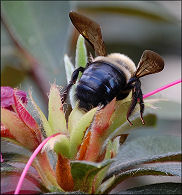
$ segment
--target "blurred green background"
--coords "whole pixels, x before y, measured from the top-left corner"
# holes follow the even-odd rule
[[[103,36],[108,53],[117,52],[123,53],[127,55],[137,64],[144,50],[149,49],[158,53],[164,58],[165,64],[165,68],[161,73],[147,76],[141,79],[143,92],[144,94],[175,80],[181,78],[181,1],[98,1],[94,2],[88,1],[1,1],[1,86],[7,86],[17,87],[27,91],[30,89],[33,91],[33,96],[38,104],[46,114],[49,88],[51,83],[55,82],[63,87],[66,83],[65,71],[63,58],[66,53],[70,56],[74,64],[75,48],[78,34],[71,23],[68,15],[70,10],[73,10],[86,15],[96,21],[101,25]],[[179,120],[181,117],[181,111],[179,106],[181,101],[181,85],[177,85],[156,95],[156,97],[165,98],[174,101],[172,104],[165,103],[164,110],[160,116],[165,119]],[[94,51],[88,44],[88,53]],[[176,113],[176,108],[178,114],[172,114],[172,109]]]
[[[59,85],[64,86],[66,83],[65,71],[63,58],[66,53],[70,56],[74,64],[74,60],[76,43],[78,34],[71,23],[68,15],[70,10],[74,10],[91,18],[101,25],[103,37],[106,47],[108,53],[117,52],[123,53],[131,58],[137,64],[144,50],[149,49],[158,53],[164,58],[165,64],[165,68],[161,73],[147,76],[141,79],[143,92],[144,94],[173,81],[181,78],[181,1],[1,1],[1,86],[6,86],[17,87],[25,91],[32,90],[34,99],[44,112],[47,113],[47,107],[48,95],[50,84],[55,81]],[[179,136],[181,128],[181,85],[177,85],[162,92],[154,96],[171,100],[158,106],[162,108],[156,111],[159,118],[155,133],[152,128],[147,133],[155,134],[163,132]],[[136,131],[133,135],[140,135],[140,131]],[[88,44],[88,51],[94,52]],[[142,182],[138,180],[134,182]]]
[[[2,7],[1,6],[3,25],[1,21],[1,85],[8,85],[14,87],[19,87],[25,90],[32,88],[36,97],[43,108],[45,105],[42,99],[49,92],[50,83],[56,81],[57,84],[64,86],[66,82],[63,60],[64,53],[68,53],[74,63],[75,42],[76,44],[77,35],[69,19],[68,14],[70,10],[74,10],[84,14],[96,21],[101,25],[103,36],[108,53],[114,52],[118,52],[126,54],[137,64],[144,50],[149,49],[156,51],[165,59],[165,67],[164,71],[158,74],[145,77],[142,80],[143,93],[146,93],[162,85],[170,82],[181,77],[181,31],[181,18],[180,1],[97,1],[95,2],[87,1],[10,1],[1,1]],[[176,86],[161,93],[161,95],[179,102],[181,98],[180,87]],[[12,40],[10,33],[19,44],[37,60],[38,66],[33,66],[24,56],[18,47]],[[92,51],[90,47],[87,48]]]
[[[142,54],[145,49],[150,49],[158,53],[164,58],[165,64],[164,70],[160,73],[147,76],[141,79],[143,92],[144,94],[175,80],[181,78],[181,1],[98,1],[94,2],[88,1],[1,1],[1,86],[7,86],[18,87],[28,92],[29,88],[33,91],[33,96],[38,104],[45,113],[47,113],[47,105],[49,88],[51,83],[55,82],[63,87],[66,83],[65,71],[63,57],[67,53],[74,64],[75,49],[78,33],[71,23],[68,15],[70,10],[74,10],[87,16],[98,22],[101,26],[103,37],[106,47],[108,53],[119,52],[129,56],[137,64]],[[171,104],[166,103],[160,111],[160,117],[166,119],[179,120],[181,117],[181,111],[179,106],[181,101],[181,85],[178,85],[161,92],[155,96],[175,101]],[[87,43],[88,49],[88,53],[93,51],[91,47]],[[173,111],[178,114],[171,114]]]

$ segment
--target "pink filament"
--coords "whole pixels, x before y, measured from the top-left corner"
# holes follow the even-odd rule
[[[15,191],[14,194],[19,194],[19,192],[21,188],[22,184],[26,174],[28,171],[28,170],[36,156],[41,150],[42,148],[47,142],[49,140],[53,137],[54,137],[60,134],[61,133],[56,133],[58,134],[55,134],[47,138],[38,146],[29,159],[22,173],[18,183]]]
[[[31,164],[36,156],[40,151],[42,148],[47,142],[47,141],[53,137],[54,137],[60,134],[61,133],[56,133],[58,134],[55,134],[45,139],[36,149],[30,158],[25,167],[22,173],[17,186],[14,194],[19,194],[20,189],[22,185],[24,178]],[[143,94],[143,98],[146,98],[155,94],[165,89],[182,82],[182,80],[180,79],[178,80],[177,80],[171,83],[166,85],[151,92],[144,95]]]
[[[4,162],[3,158],[2,157],[2,153],[1,155],[1,163]]]
[[[180,79],[178,80],[177,80],[162,87],[155,90],[144,95],[143,94],[143,98],[146,98],[155,94],[165,89],[177,84],[182,82],[182,80]]]

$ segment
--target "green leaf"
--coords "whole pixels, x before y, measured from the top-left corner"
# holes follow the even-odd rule
[[[96,163],[85,161],[72,161],[71,164],[71,172],[74,180],[75,188],[73,189],[77,190],[80,190],[84,192],[91,193],[92,191],[92,187],[94,180],[95,177],[98,172],[113,162],[113,160],[107,160],[100,163]]]
[[[106,148],[106,153],[104,159],[105,160],[113,158],[117,153],[119,148],[119,137],[118,137],[113,140],[115,141],[109,141]],[[103,187],[101,188],[100,188],[102,181],[104,178],[110,166],[109,164],[108,166],[107,166],[100,171],[98,173],[95,179],[95,186],[94,184],[96,191],[96,193],[100,193],[98,192],[103,191]],[[108,181],[107,186],[111,185],[112,181],[113,183],[114,177],[115,176],[111,177]]]
[[[6,163],[1,163],[1,193],[4,194],[6,193],[11,194],[15,191],[12,191],[16,188],[17,182],[19,179],[22,172],[22,168],[18,168],[14,166],[10,165]],[[34,194],[36,190],[37,193],[44,192],[48,192],[48,191],[41,181],[37,174],[33,171],[30,168],[25,177],[24,184],[26,186],[27,193],[32,190],[34,192]],[[33,190],[31,189],[35,189]],[[25,188],[24,189],[25,191]]]
[[[14,154],[23,155],[28,157],[33,153],[28,149],[26,148],[21,144],[15,140],[14,139],[6,138],[2,137],[1,140],[1,152],[4,153],[11,153],[13,152]]]
[[[165,195],[166,194],[171,194],[169,195],[174,194],[174,195],[178,194],[181,194],[182,192],[181,187],[181,183],[175,183],[165,182],[167,183],[162,183],[147,185],[133,188],[129,189],[126,191],[121,191],[117,193],[122,194],[152,194],[161,194]]]
[[[140,129],[151,127],[156,125],[157,119],[156,115],[152,114],[146,112],[143,117],[145,122],[145,125],[143,125],[141,124],[141,120],[138,115],[133,116],[132,123],[135,125],[131,126],[129,124],[127,120],[124,124],[123,124],[117,128],[115,130],[109,137],[109,139],[113,139],[112,138],[122,134],[130,133],[134,131],[134,129],[140,128]],[[146,129],[145,129],[146,131],[148,130]]]
[[[171,136],[152,136],[136,137],[132,139],[132,136],[129,135],[127,140],[125,142],[120,148],[120,150],[117,157],[117,161],[112,164],[108,173],[107,178],[123,170],[145,163],[154,162],[165,162],[172,161],[177,162],[181,161],[181,140],[179,137]]]
[[[26,163],[27,163],[27,162],[29,159],[29,157],[27,156],[14,153],[8,152],[10,153],[2,153],[3,158],[5,162],[16,163],[14,162]]]
[[[52,134],[57,133],[66,133],[67,131],[65,115],[63,111],[63,106],[61,100],[60,94],[58,86],[55,85],[57,84],[52,84],[51,87],[49,97],[49,109],[48,122],[51,127],[52,131]]]
[[[75,128],[75,124],[80,120],[85,113],[84,111],[78,108],[78,103],[73,110],[71,112],[69,116],[68,125],[68,130],[71,134],[71,131]]]
[[[3,176],[5,176],[12,175],[12,176],[16,174],[21,175],[22,172],[24,167],[21,167],[20,164],[18,168],[17,164],[13,164],[12,162],[11,165],[9,161],[9,163],[4,162],[6,163],[2,163],[1,168],[1,172]],[[27,173],[28,173],[27,175],[35,179],[36,180],[40,183],[41,183],[40,177],[39,179],[37,172],[36,174],[35,170],[31,169],[29,169]],[[22,168],[19,168],[20,167]]]
[[[60,136],[62,137],[59,141],[55,143],[54,147],[54,151],[57,153],[59,153],[63,155],[63,156],[68,158],[70,157],[69,152],[69,139],[64,135]]]
[[[174,136],[157,136],[159,135],[153,136],[135,137],[129,135],[125,143],[120,147],[120,151],[117,157],[120,160],[124,163],[129,161],[142,159],[144,158],[151,157],[157,155],[161,155],[179,152],[181,152],[181,141],[180,137]]]
[[[19,171],[20,173],[20,170],[16,167],[5,162],[4,161],[1,165],[1,173],[4,173],[4,175],[12,172],[18,172]]]
[[[64,56],[64,59],[65,68],[67,81],[68,84],[71,79],[72,74],[74,70],[74,67],[71,61],[70,60],[70,59],[66,53]]]
[[[58,136],[54,137],[47,142],[44,146],[42,150],[42,151],[47,150],[45,151],[53,150],[58,154],[64,155],[63,156],[68,158],[70,157],[69,154],[69,140],[67,136],[66,135],[62,135],[62,134],[60,135],[56,135]]]
[[[45,116],[39,107],[35,102],[32,97],[31,93],[29,91],[29,94],[31,101],[39,116],[42,123],[43,128],[45,133],[46,133],[47,137],[52,135],[53,133],[51,128]]]
[[[91,110],[83,115],[77,122],[73,128],[74,129],[69,130],[70,132],[70,152],[71,158],[74,158],[76,154],[84,136],[84,133],[90,125],[93,119],[95,113],[97,109],[98,108],[95,108]],[[75,117],[71,116],[73,114],[74,114],[78,113],[73,110],[74,113],[71,113],[70,115],[71,117],[69,120],[73,119]],[[74,109],[78,109],[76,106]],[[71,123],[70,121],[67,123]]]
[[[57,185],[56,179],[54,175],[54,171],[52,169],[48,158],[46,154],[47,153],[42,152],[37,155],[36,160],[33,161],[32,166],[33,167],[36,169],[39,175],[38,178],[41,178],[42,185],[46,186],[46,188],[50,190],[54,187],[54,191],[62,191],[62,190],[58,184]],[[21,161],[21,163],[24,163],[26,159],[27,159],[30,157],[31,153],[30,151],[23,147],[18,145],[13,142],[11,142],[11,139],[3,138],[2,147],[3,156],[6,163],[7,162],[11,163],[14,165],[18,164],[15,162],[17,162]],[[21,159],[21,158],[23,158],[22,162]],[[13,156],[10,155],[13,154]],[[3,154],[6,153],[5,155]],[[5,158],[8,157],[7,159]]]
[[[107,131],[109,136],[109,134],[110,134],[117,129],[120,125],[124,124],[127,120],[126,116],[129,106],[131,102],[130,103],[131,97],[130,99],[131,93],[125,100],[117,101],[116,103],[116,107],[114,112],[110,120],[111,121],[111,125],[109,127]],[[136,110],[138,110],[138,104],[136,107]]]
[[[181,118],[181,104],[177,102],[166,100],[161,100],[154,103],[154,107],[155,105],[157,108],[158,109],[154,109],[154,113],[156,113],[159,118],[169,120],[180,120]]]
[[[2,13],[10,29],[16,38],[24,48],[28,50],[38,61],[43,69],[44,68],[47,81],[53,82],[56,76],[58,82],[63,82],[65,79],[64,74],[62,74],[63,64],[61,68],[61,61],[63,57],[65,50],[65,46],[68,39],[68,29],[69,19],[68,15],[70,7],[69,2],[51,2],[51,1],[44,3],[40,1],[19,1],[15,2],[11,1],[2,1]]]
[[[156,116],[153,114],[151,114],[151,105],[146,105],[144,116],[145,125],[142,125],[142,123],[139,117],[140,117],[139,112],[139,105],[137,104],[133,113],[130,118],[130,119],[133,124],[134,125],[130,126],[127,120],[127,115],[128,109],[131,103],[131,92],[128,97],[123,100],[119,101],[116,102],[116,106],[115,111],[112,116],[110,122],[111,120],[111,124],[107,130],[106,138],[108,135],[110,139],[114,137],[123,133],[125,134],[127,130],[132,130],[136,128],[141,127],[154,126],[156,123]]]
[[[75,67],[77,68],[81,67],[85,68],[87,63],[87,51],[86,49],[84,37],[81,35],[80,34],[77,41],[76,50],[75,63]]]
[[[84,40],[84,39],[81,34],[78,38],[76,47],[75,64],[75,68],[72,64],[68,56],[66,55],[64,56],[65,68],[66,72],[67,82],[68,84],[71,79],[72,73],[73,73],[74,69],[80,67],[85,67],[87,63],[87,52]],[[76,106],[75,93],[76,86],[78,84],[73,85],[69,93],[70,101],[72,108],[74,108]],[[81,77],[81,73],[79,73],[79,78]]]
[[[181,163],[170,164],[166,163],[167,164],[161,163],[163,164],[155,164],[155,166],[148,166],[148,165],[142,168],[131,169],[131,170],[126,171],[119,173],[121,174],[116,175],[115,180],[112,184],[105,192],[106,193],[107,193],[111,190],[117,185],[123,181],[131,177],[141,176],[148,175],[165,176],[181,176]]]
[[[97,194],[98,188],[101,184],[102,181],[105,176],[105,175],[108,170],[110,165],[107,166],[103,168],[103,169],[98,172],[95,178],[95,181],[93,186],[96,191]],[[111,159],[111,155],[113,147],[113,143],[111,142],[112,141],[108,142],[106,149],[106,153],[104,159],[105,160]]]
[[[67,84],[70,82],[72,75],[73,72],[75,68],[74,67],[70,60],[70,59],[65,53],[64,59],[64,63],[66,72]],[[72,88],[71,88],[69,93],[70,103],[72,107],[72,109],[75,107],[76,103],[75,96],[74,98],[75,90],[75,85],[73,85]]]
[[[115,180],[115,175],[114,175],[107,180],[101,184],[97,190],[97,193],[100,194],[104,194],[105,191],[109,188],[111,187],[109,186],[112,186]]]
[[[110,159],[111,157],[111,153],[113,148],[113,144],[111,140],[110,140],[107,145],[106,149],[106,153],[104,159],[107,160],[105,159]]]

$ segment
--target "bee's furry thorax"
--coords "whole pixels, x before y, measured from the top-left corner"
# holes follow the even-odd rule
[[[93,59],[93,62],[100,61],[100,60],[103,61],[108,62],[116,66],[123,71],[126,76],[127,81],[129,80],[136,70],[136,67],[134,63],[130,58],[123,54],[117,53],[114,53],[110,54],[104,57],[105,56],[99,56]]]

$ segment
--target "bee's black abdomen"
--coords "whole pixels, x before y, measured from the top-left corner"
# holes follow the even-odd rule
[[[98,61],[93,63],[85,69],[82,76],[79,81],[76,90],[76,97],[79,101],[79,106],[84,109],[89,110],[93,107],[95,107],[99,105],[99,104],[104,105],[105,105],[111,101],[112,99],[118,95],[120,89],[123,88],[126,84],[126,78],[123,72],[110,64],[103,62]]]

